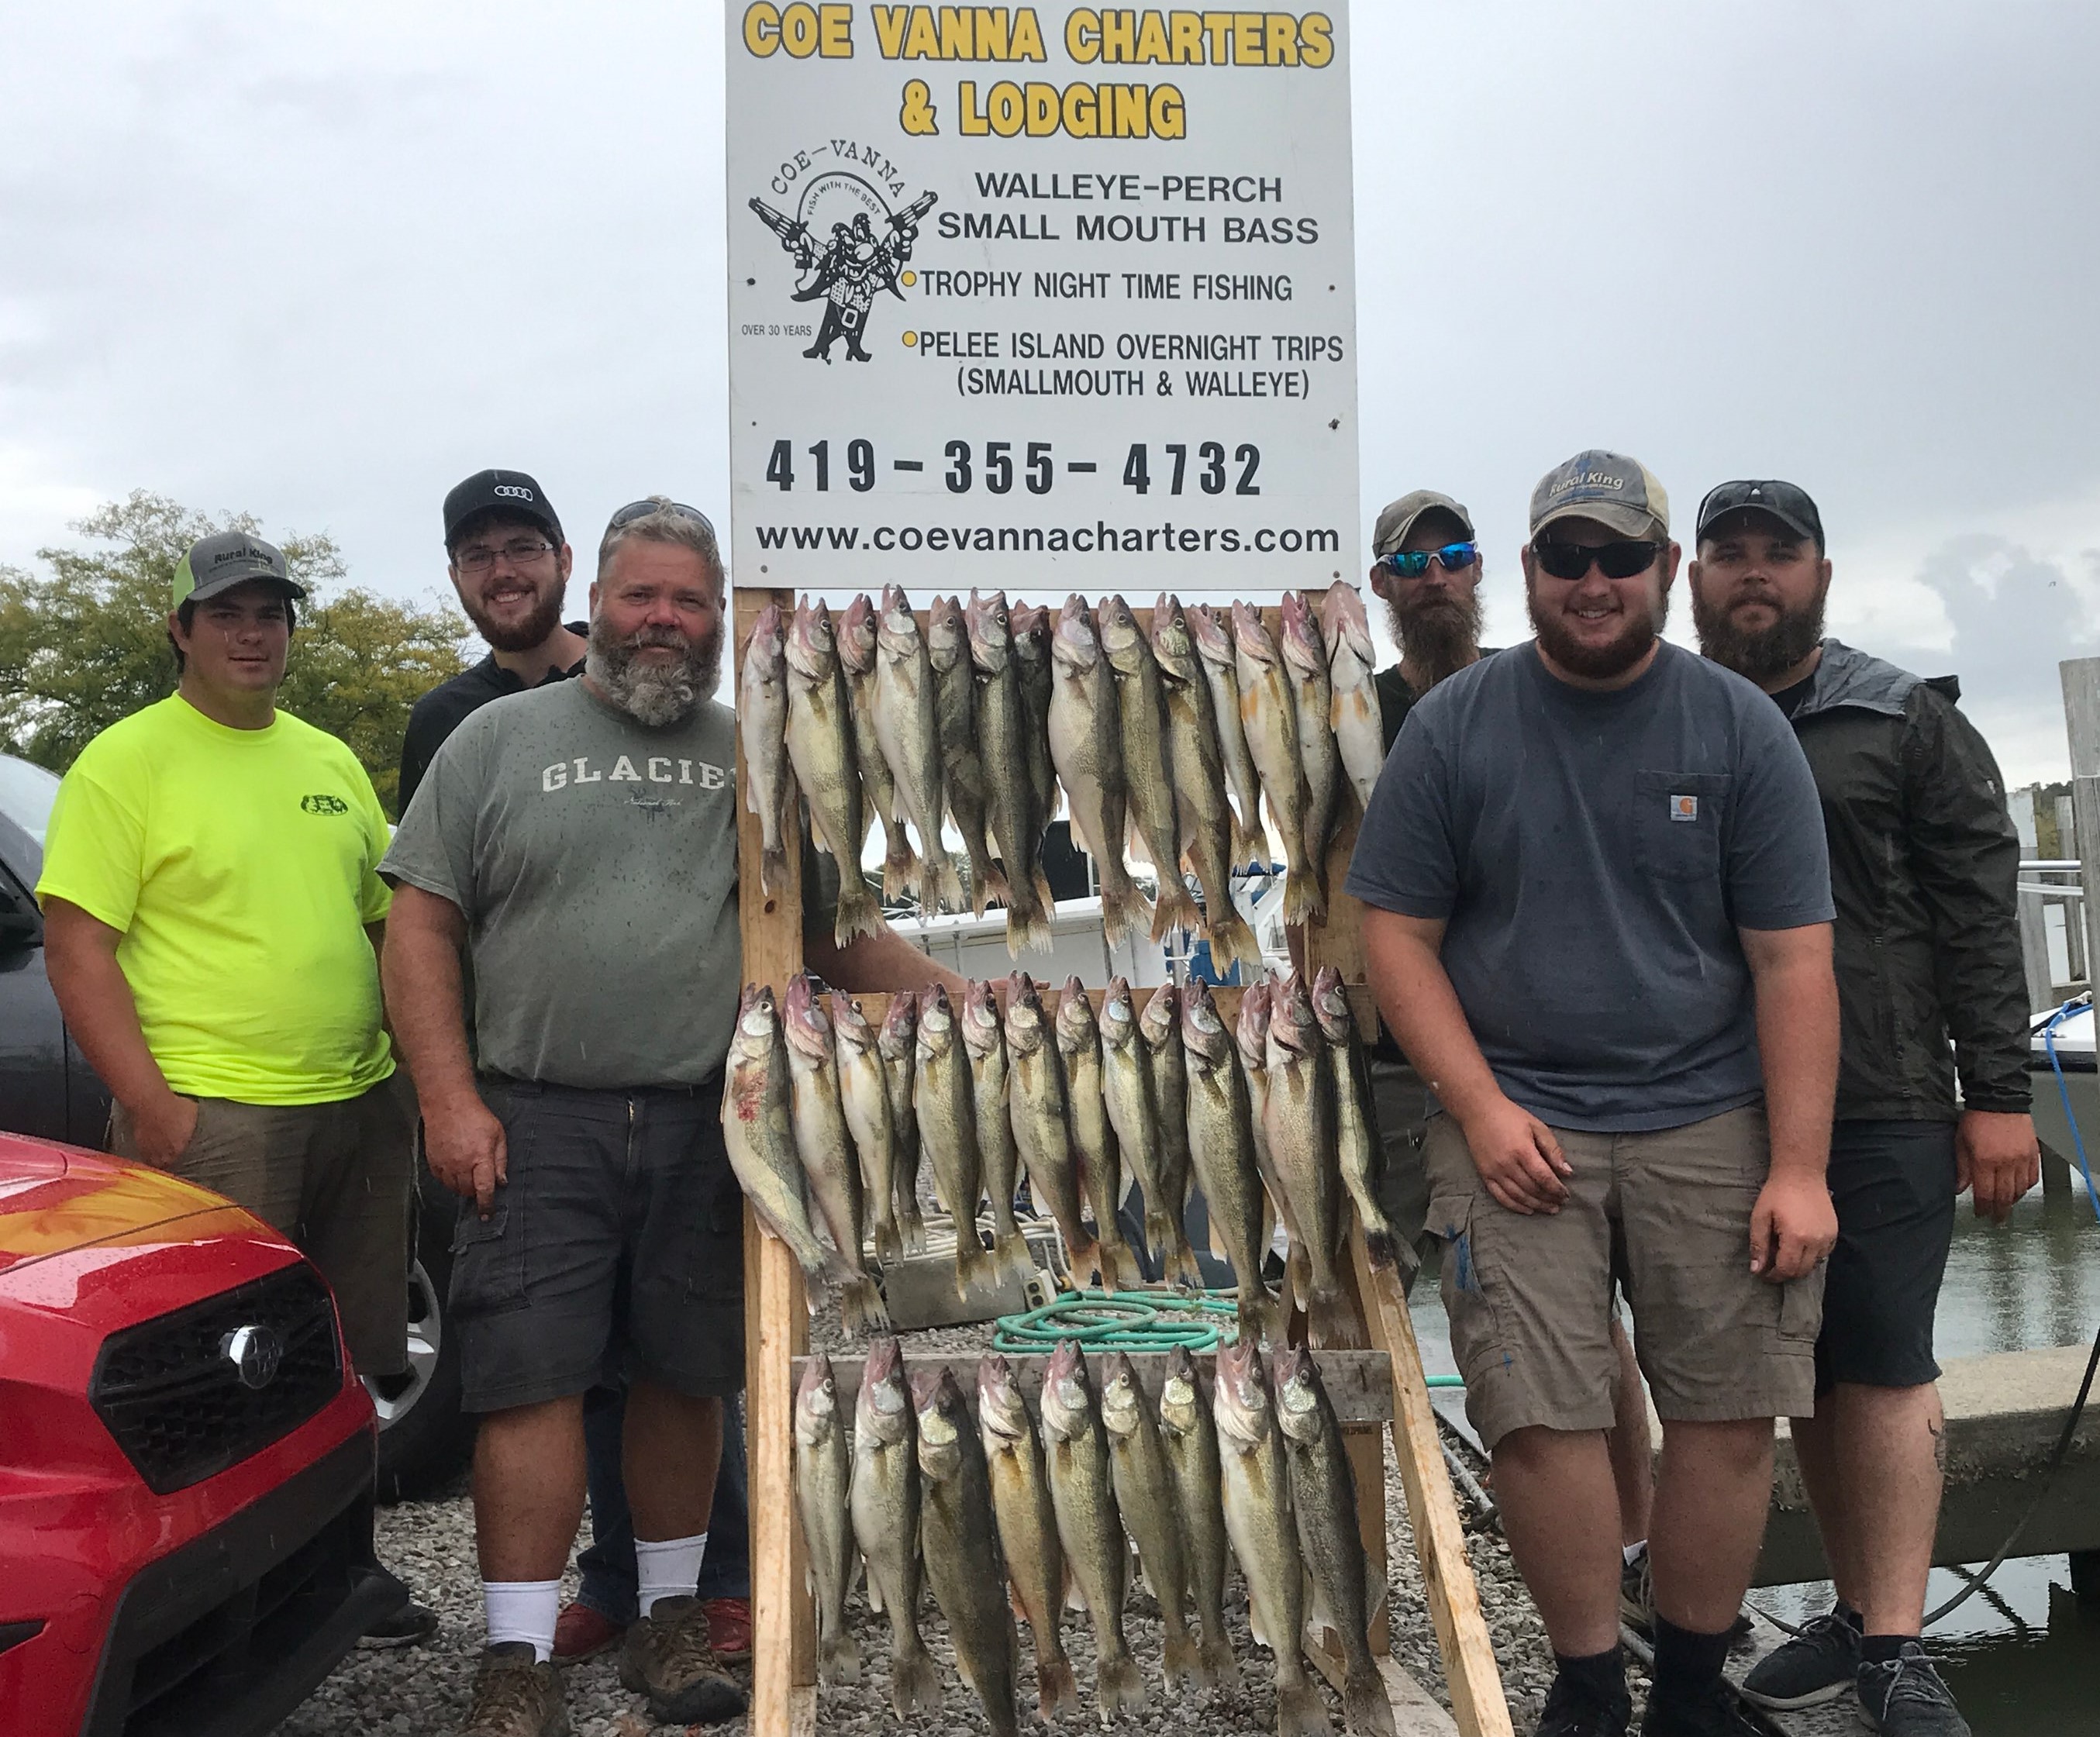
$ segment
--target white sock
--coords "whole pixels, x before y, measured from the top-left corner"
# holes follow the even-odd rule
[[[533,1646],[536,1662],[545,1663],[550,1659],[559,1609],[561,1581],[558,1580],[528,1582],[483,1582],[488,1645],[523,1642]]]
[[[1647,1550],[1647,1541],[1643,1539],[1635,1543],[1622,1545],[1622,1559],[1624,1566],[1631,1567]]]
[[[636,1541],[638,1611],[642,1617],[649,1616],[656,1601],[664,1598],[695,1595],[708,1536],[704,1532],[691,1537],[659,1541]]]

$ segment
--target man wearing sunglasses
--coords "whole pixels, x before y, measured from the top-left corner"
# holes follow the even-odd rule
[[[474,1737],[553,1737],[569,1726],[552,1658],[561,1583],[586,1495],[585,1395],[624,1377],[624,1479],[634,1530],[638,1615],[621,1642],[620,1677],[664,1722],[717,1723],[743,1711],[743,1695],[719,1668],[697,1592],[728,1399],[743,1388],[742,1198],[721,1140],[721,1080],[743,976],[739,925],[735,715],[714,700],[725,638],[726,580],[712,527],[698,511],[660,496],[614,514],[599,548],[584,676],[505,698],[468,717],[437,755],[382,866],[397,888],[383,973],[389,1009],[419,1089],[431,1171],[461,1198],[451,1295],[465,1407],[480,1414],[474,1499],[488,1634],[465,1730]],[[962,985],[892,932],[835,948],[820,890],[805,943],[811,968],[848,990]],[[471,1050],[463,992],[474,994]]]
[[[1822,1259],[1837,1231],[1824,1179],[1838,1041],[1828,861],[1812,778],[1792,734],[1751,684],[1658,638],[1678,562],[1662,487],[1632,459],[1591,450],[1550,472],[1533,492],[1524,569],[1535,641],[1458,671],[1414,705],[1376,787],[1348,883],[1363,902],[1370,978],[1388,1022],[1438,1100],[1425,1142],[1432,1227],[1447,1244],[1443,1289],[1471,1422],[1491,1451],[1507,1535],[1555,1647],[1559,1669],[1536,1729],[1540,1737],[1619,1737],[1630,1717],[1618,1637],[1621,1542],[1607,1434],[1614,1420],[1613,1287],[1624,1289],[1665,1439],[1649,1541],[1657,1620],[1645,1737],[1701,1737],[1746,1730],[1720,1675],[1732,1626],[1755,1563],[1769,1498],[1773,1417],[1795,1413],[1811,1393]]]
[[[1836,1585],[1837,1605],[1752,1670],[1745,1691],[1764,1705],[1788,1709],[1831,1700],[1851,1686],[1876,1729],[1907,1737],[1965,1737],[1969,1729],[1919,1642],[1940,1497],[1944,1430],[1933,1350],[1934,1318],[1961,1191],[1973,1189],[1976,1214],[2001,1219],[2038,1178],[2038,1146],[2029,1113],[2027,1002],[2020,955],[2015,893],[2019,847],[1991,750],[1957,708],[1953,680],[1925,681],[1824,635],[1824,603],[1832,575],[1820,512],[1806,491],[1781,480],[1723,483],[1702,503],[1690,580],[1695,624],[1705,655],[1762,687],[1790,721],[1815,778],[1831,849],[1842,1039],[1829,1172],[1840,1233],[1829,1266],[1812,1416],[1796,1414],[1792,1438]]]
[[[561,621],[573,559],[557,513],[536,479],[523,472],[490,469],[463,480],[448,494],[442,509],[449,575],[463,607],[491,650],[480,663],[424,695],[412,712],[400,765],[399,805],[404,813],[439,748],[466,717],[495,699],[580,675],[584,668],[588,623]],[[612,1385],[593,1390],[585,1403],[593,1543],[579,1554],[580,1593],[559,1614],[553,1654],[558,1665],[575,1663],[616,1646],[636,1614],[638,1594],[632,1532],[621,1475],[624,1390]],[[699,1586],[715,1651],[724,1663],[740,1663],[750,1652],[748,1532],[743,1431],[728,1418]]]

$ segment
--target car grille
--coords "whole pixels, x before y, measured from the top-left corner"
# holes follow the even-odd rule
[[[333,1307],[324,1285],[311,1267],[301,1264],[112,1334],[104,1343],[90,1388],[90,1401],[116,1440],[152,1491],[165,1494],[210,1478],[267,1446],[320,1411],[342,1387],[342,1375]],[[245,1328],[264,1329],[282,1351],[273,1376],[251,1387],[225,1351],[230,1338]]]

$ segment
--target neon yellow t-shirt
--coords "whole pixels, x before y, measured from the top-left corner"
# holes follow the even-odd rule
[[[363,926],[385,917],[390,894],[375,871],[389,842],[385,816],[364,770],[344,743],[281,711],[260,731],[225,727],[174,694],[112,726],[90,742],[64,779],[51,818],[38,897],[65,899],[124,934],[116,956],[134,994],[147,1044],[176,1092],[269,1105],[326,1103],[357,1096],[393,1072],[373,951]]]

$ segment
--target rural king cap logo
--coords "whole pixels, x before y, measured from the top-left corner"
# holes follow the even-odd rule
[[[1698,799],[1696,795],[1673,794],[1669,797],[1670,817],[1672,822],[1696,822],[1698,814]]]
[[[849,360],[867,362],[872,359],[862,344],[874,299],[885,291],[903,301],[899,283],[918,237],[920,223],[938,200],[931,189],[898,206],[907,184],[894,164],[880,152],[849,139],[834,139],[783,161],[770,185],[775,196],[794,196],[792,216],[755,196],[748,206],[776,237],[792,259],[799,280],[790,299],[796,302],[823,302],[823,310],[813,345],[801,354],[830,364],[833,345],[843,337]]]
[[[262,550],[245,542],[240,545],[215,552],[211,558],[210,565],[215,568],[228,562],[255,562],[269,563],[271,558]]]
[[[329,794],[311,794],[301,798],[300,806],[303,811],[315,814],[341,815],[349,812],[349,805],[341,798]]]

